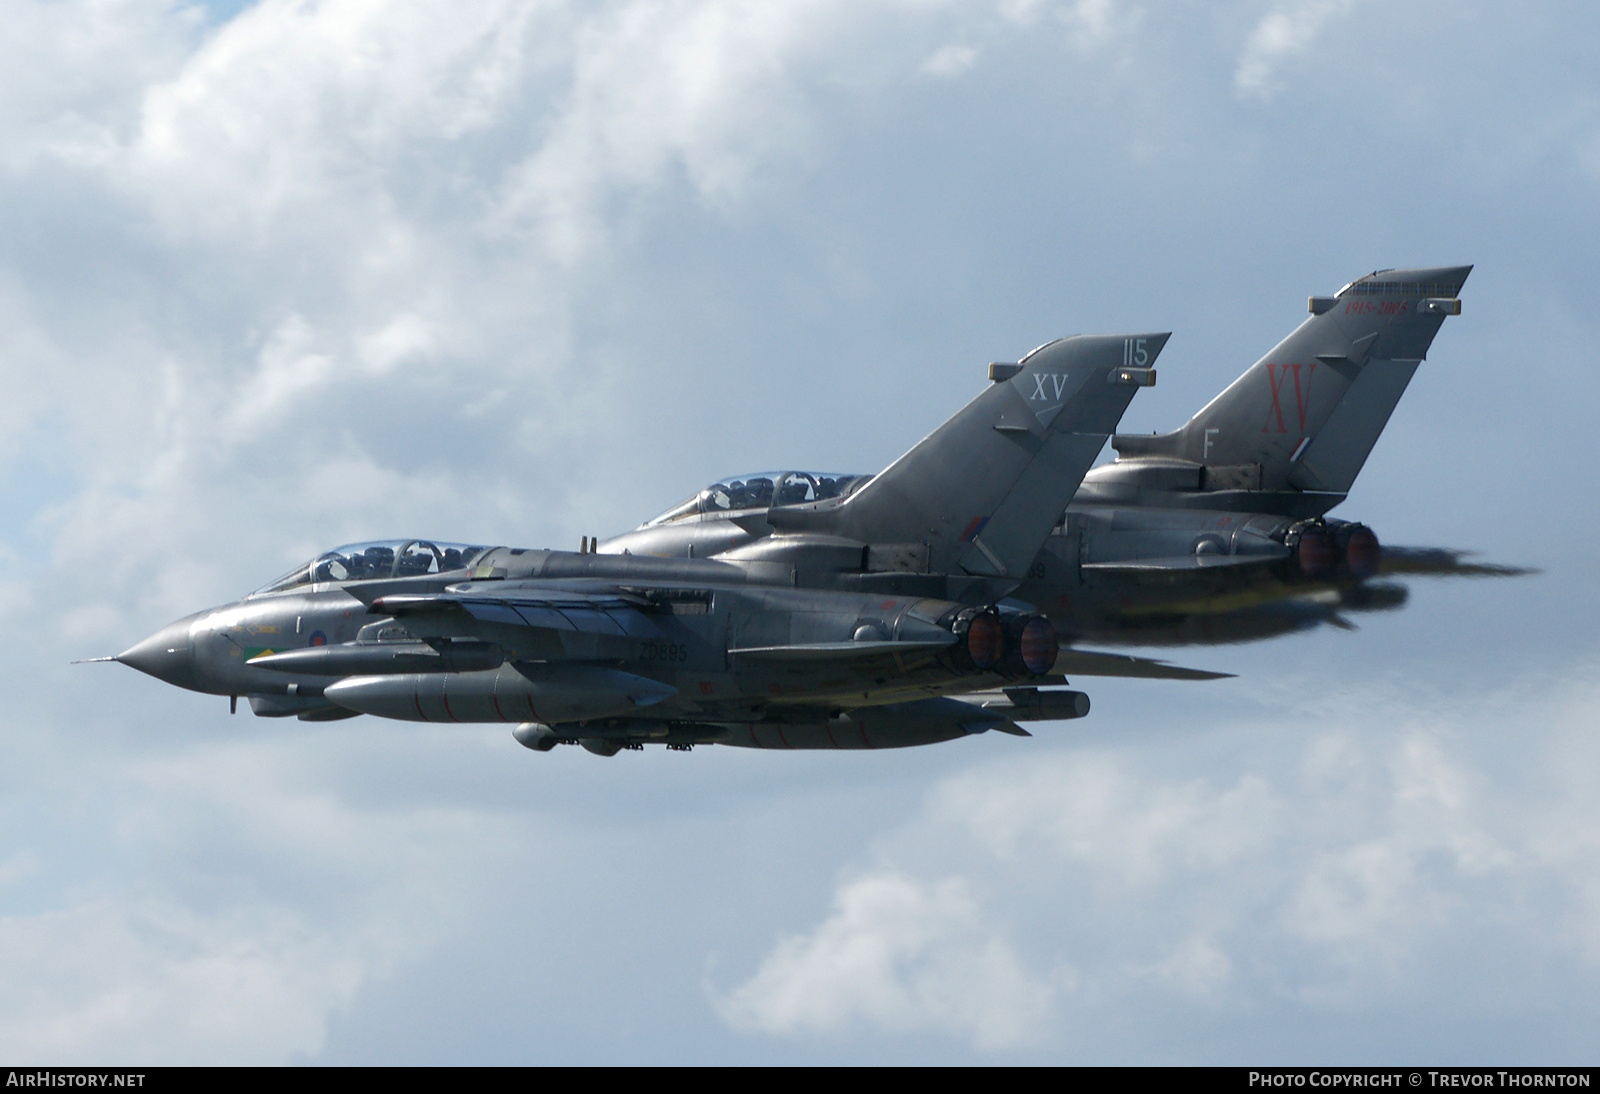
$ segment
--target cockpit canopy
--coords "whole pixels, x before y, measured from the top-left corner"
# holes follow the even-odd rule
[[[345,545],[323,553],[259,590],[253,596],[315,583],[416,576],[455,570],[468,566],[490,548],[468,545],[411,539],[367,542]]]
[[[846,496],[870,479],[872,475],[809,472],[803,471],[762,472],[730,478],[710,485],[682,503],[646,522],[647,527],[708,515],[716,516],[738,511],[795,505]]]

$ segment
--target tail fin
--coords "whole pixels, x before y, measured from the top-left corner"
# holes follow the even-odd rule
[[[1446,316],[1460,313],[1459,292],[1472,266],[1380,271],[1357,280],[1330,297],[1311,297],[1312,316],[1176,432],[1155,436],[1119,435],[1112,440],[1120,458],[1163,457],[1201,465],[1199,490],[1300,491],[1342,496],[1349,490]]]
[[[1033,351],[1018,365],[991,365],[993,385],[836,509],[835,533],[871,544],[927,545],[927,567],[931,572],[1021,577],[1139,388],[1155,383],[1153,364],[1170,334],[1079,336],[1058,340]]]

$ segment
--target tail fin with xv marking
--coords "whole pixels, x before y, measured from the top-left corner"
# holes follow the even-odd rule
[[[927,552],[927,570],[1009,578],[1023,575],[1138,389],[1154,383],[1153,363],[1170,335],[1158,334],[1065,337],[1033,351],[1017,364],[991,365],[992,386],[841,504],[831,531],[871,544],[908,544]]]
[[[1119,435],[1112,439],[1121,463],[1162,462],[1174,470],[1198,465],[1198,492],[1242,491],[1254,494],[1259,505],[1267,494],[1322,495],[1321,501],[1285,502],[1292,508],[1326,510],[1348,492],[1446,316],[1460,314],[1459,292],[1472,266],[1380,271],[1359,279],[1330,297],[1311,297],[1309,318],[1177,431],[1158,435]]]

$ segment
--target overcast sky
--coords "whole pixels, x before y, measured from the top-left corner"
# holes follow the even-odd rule
[[[1210,5],[1112,0],[618,0],[607,2],[0,0],[0,609],[8,644],[0,818],[0,1057],[31,1062],[1591,1062],[1600,1014],[1600,515],[1592,437],[1600,408],[1600,14],[1592,4],[1279,0]],[[1161,652],[1239,678],[1210,684],[1079,680],[1095,703],[1088,720],[875,755],[527,752],[502,727],[262,720],[117,666],[66,662],[120,651],[176,617],[238,597],[335,543],[401,535],[560,548],[629,528],[716,477],[763,467],[878,470],[983,387],[983,367],[1065,334],[1172,329],[1156,388],[1136,398],[1124,429],[1173,429],[1301,320],[1307,299],[1379,267],[1463,263],[1478,266],[1340,516],[1369,522],[1385,542],[1467,547],[1544,573],[1511,581],[1416,582],[1407,608],[1268,643]]]

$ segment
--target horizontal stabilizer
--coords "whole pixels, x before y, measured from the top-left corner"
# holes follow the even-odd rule
[[[1232,678],[1235,674],[1214,672],[1175,666],[1163,661],[1105,652],[1075,649],[1062,647],[1055,665],[1056,671],[1072,676],[1094,676],[1181,680],[1206,680]]]
[[[947,648],[956,641],[954,634],[947,640],[915,641],[856,641],[836,643],[822,643],[742,648],[729,650],[731,655],[764,661],[789,662],[846,661],[894,654],[911,655],[931,655]]]

